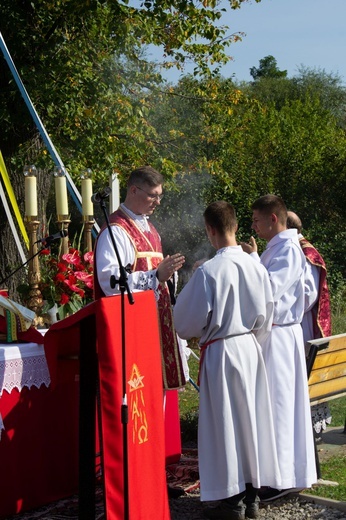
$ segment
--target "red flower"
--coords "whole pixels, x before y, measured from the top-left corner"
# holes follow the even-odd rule
[[[58,272],[54,278],[54,281],[59,283],[60,282],[64,282],[65,278],[65,275],[63,273],[59,272]]]
[[[45,250],[44,255],[41,260],[41,277],[40,288],[43,298],[50,305],[58,304],[58,311],[60,319],[74,312],[88,303],[93,300],[93,252],[89,252],[82,255],[78,249],[70,248],[67,254],[62,255],[60,259],[54,256],[48,256],[52,254],[49,249]]]
[[[59,305],[64,305],[68,303],[70,299],[67,293],[62,293],[60,298]]]
[[[73,265],[80,265],[81,263],[81,256],[79,251],[75,249],[70,249],[70,252],[63,255],[62,254],[62,259],[68,263],[72,264]]]
[[[63,272],[64,272],[68,271],[68,267],[65,263],[61,262],[58,262],[57,267],[58,271]]]
[[[84,254],[84,260],[85,262],[91,264],[92,266],[93,262],[94,255],[93,251],[91,251]]]
[[[75,277],[79,280],[83,282],[88,288],[92,289],[93,287],[93,274],[90,274],[84,271],[78,271],[76,272],[75,273]]]
[[[64,280],[64,283],[68,286],[70,290],[78,294],[82,298],[84,297],[85,291],[78,286],[77,283],[77,279],[75,275],[71,274],[72,275],[69,275],[67,279]]]

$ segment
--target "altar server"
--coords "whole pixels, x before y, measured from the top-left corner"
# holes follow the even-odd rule
[[[206,517],[213,519],[244,520],[245,516],[256,519],[259,515],[257,489],[264,485],[276,487],[281,484],[275,445],[275,439],[269,392],[264,363],[258,339],[265,337],[271,329],[273,308],[273,300],[268,275],[264,267],[250,258],[236,242],[237,221],[234,206],[224,201],[218,201],[209,205],[204,213],[206,232],[210,242],[217,251],[215,256],[198,267],[192,277],[179,294],[174,309],[174,320],[177,333],[184,338],[200,337],[201,358],[200,365],[200,395],[198,437],[201,501],[221,501],[217,506],[205,510]]]
[[[268,271],[274,299],[274,314],[272,331],[262,346],[268,376],[274,420],[275,431],[282,482],[282,487],[278,489],[270,489],[262,496],[262,500],[273,500],[293,490],[308,488],[317,481],[315,462],[313,437],[308,390],[306,365],[303,335],[301,324],[304,312],[304,273],[306,260],[299,243],[296,229],[287,229],[287,211],[285,203],[280,197],[268,194],[259,198],[252,204],[253,216],[252,227],[259,237],[267,242],[267,247],[259,259],[256,240],[252,237],[249,244],[242,243],[243,249],[259,262],[263,264]]]

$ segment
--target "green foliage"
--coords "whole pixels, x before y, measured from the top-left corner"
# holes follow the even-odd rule
[[[346,176],[345,163],[346,145],[345,132],[336,115],[337,100],[344,100],[344,89],[329,77],[322,76],[319,82],[304,71],[305,76],[290,80],[286,78],[264,78],[252,85],[241,88],[232,81],[218,77],[201,81],[187,76],[175,88],[169,87],[162,111],[150,116],[153,124],[165,139],[166,146],[163,152],[171,162],[177,158],[193,187],[193,175],[203,172],[209,179],[204,195],[196,200],[206,204],[212,200],[225,199],[233,203],[237,210],[239,222],[238,238],[247,240],[251,232],[251,203],[258,197],[266,193],[275,193],[283,197],[288,207],[299,214],[303,221],[304,233],[320,251],[326,260],[332,291],[342,293],[341,281],[345,279],[346,269],[344,250],[345,238],[343,222],[346,217],[344,199]],[[171,214],[189,213],[189,204],[181,211],[174,201]],[[177,236],[186,234],[184,222],[177,219],[178,229]],[[192,188],[190,195],[190,207],[195,196]],[[333,101],[328,102],[326,93],[331,92]],[[190,227],[196,221],[192,218],[185,224]],[[178,194],[186,188],[177,184]]]
[[[251,202],[268,191],[282,195],[289,208],[301,215],[306,233],[325,258],[335,299],[339,300],[346,271],[343,248],[345,240],[343,225],[345,220],[346,148],[344,124],[345,91],[338,78],[313,71],[302,70],[296,78],[288,79],[285,71],[280,71],[273,56],[262,58],[252,83],[239,85],[231,79],[218,76],[217,65],[225,61],[227,47],[238,35],[228,38],[226,28],[219,25],[222,10],[214,0],[206,0],[200,4],[177,0],[145,0],[135,8],[127,2],[86,0],[25,2],[1,0],[2,14],[0,28],[18,70],[43,123],[77,186],[80,173],[89,167],[93,170],[96,188],[108,182],[109,172],[119,171],[122,189],[129,171],[141,164],[151,164],[164,173],[166,196],[156,216],[167,253],[177,248],[185,253],[190,267],[197,256],[208,248],[201,218],[205,204],[216,199],[226,199],[235,205],[239,221],[239,239],[247,239],[251,233]],[[43,173],[52,168],[52,160],[40,140],[34,140],[35,127],[6,65],[3,61],[0,82],[0,118],[2,122],[0,148],[13,171],[20,171],[29,157]],[[184,77],[175,88],[164,84],[156,66],[151,63],[143,50],[147,44],[161,45],[166,66],[177,65],[181,67],[192,57],[197,67],[193,75]],[[40,197],[40,204],[47,205],[48,181]],[[230,8],[240,8],[242,1],[230,0]],[[19,186],[15,186],[19,201],[23,199]]]
[[[287,70],[280,71],[277,66],[277,60],[272,56],[270,55],[260,60],[259,68],[253,67],[250,70],[250,74],[255,81],[264,78],[282,78],[287,76]]]
[[[226,48],[236,36],[227,36],[226,29],[215,24],[222,14],[214,1],[205,1],[203,5],[182,1],[145,1],[137,7],[115,1],[74,1],[25,3],[2,0],[1,30],[7,45],[34,105],[72,177],[78,181],[79,172],[90,166],[101,183],[113,169],[127,173],[137,164],[151,163],[165,171],[161,158],[156,130],[148,123],[147,115],[151,108],[149,95],[163,81],[154,66],[147,59],[142,47],[148,44],[163,45],[163,56],[181,67],[187,59],[196,61],[196,72],[209,73],[208,64],[227,61]],[[4,64],[4,75],[1,81],[0,98],[0,118],[3,124],[0,148],[6,156],[10,156],[14,165],[26,162],[27,148],[18,149],[31,138],[34,125],[8,69]],[[31,160],[40,168],[48,168],[51,160],[42,146]],[[231,0],[230,6],[237,9],[242,2]],[[194,43],[196,37],[202,38],[203,43]]]

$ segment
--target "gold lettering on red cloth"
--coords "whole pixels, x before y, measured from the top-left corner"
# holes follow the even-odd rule
[[[145,402],[143,390],[144,388],[143,380],[144,376],[141,376],[138,368],[135,363],[132,368],[131,378],[128,382],[130,390],[130,415],[133,426],[132,439],[134,444],[141,444],[148,441],[148,426],[147,415],[145,409]]]

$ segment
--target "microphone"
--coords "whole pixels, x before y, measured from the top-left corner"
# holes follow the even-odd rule
[[[56,233],[44,238],[42,238],[36,241],[35,243],[42,243],[42,245],[48,245],[48,246],[53,242],[60,239],[65,237],[68,236],[68,233],[66,229],[65,229]]]
[[[108,197],[112,191],[110,187],[105,187],[104,189],[97,192],[92,195],[91,199],[92,203],[96,203],[100,202]]]

